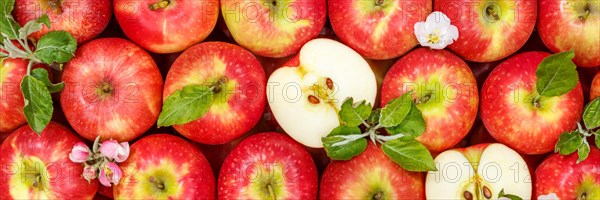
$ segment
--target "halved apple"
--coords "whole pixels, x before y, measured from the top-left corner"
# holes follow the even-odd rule
[[[339,125],[338,113],[341,105],[346,98],[353,97],[355,101],[365,100],[371,104],[375,102],[377,87],[375,76],[368,63],[356,52],[350,48],[338,42],[328,39],[314,39],[304,45],[297,56],[282,67],[274,71],[269,78],[267,88],[268,103],[277,122],[291,137],[300,143],[310,147],[317,148],[323,147],[321,138]]]
[[[527,164],[524,160],[517,152],[502,144],[498,143],[491,144],[481,144],[461,149],[456,149],[448,150],[438,155],[435,160],[438,170],[429,172],[426,178],[426,199],[458,199],[475,200],[499,199],[499,193],[503,190],[505,194],[511,194],[516,195],[524,199],[531,199],[532,193],[532,186],[531,179]]]

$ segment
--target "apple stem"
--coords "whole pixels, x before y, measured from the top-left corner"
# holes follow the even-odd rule
[[[61,0],[48,0],[47,2],[47,6],[51,8],[56,14],[60,14],[62,13],[62,9],[60,8]]]
[[[153,11],[160,9],[166,8],[170,3],[170,0],[160,0],[159,2],[152,4],[149,5],[149,8]]]
[[[581,21],[585,21],[589,16],[590,14],[590,10],[586,8],[585,13],[583,15],[579,16],[579,18]]]
[[[32,185],[37,188],[39,185],[40,180],[41,182],[41,178],[40,174],[37,174],[35,177],[35,179]]]
[[[271,200],[276,200],[276,197],[272,186],[269,182],[269,184],[267,184],[267,188],[269,193],[269,196]]]
[[[493,18],[495,21],[499,20],[499,16],[495,10],[492,6],[488,6],[486,9],[486,11],[487,15],[493,17]]]
[[[384,2],[384,0],[376,0],[375,6],[376,5],[377,6],[381,6]]]
[[[218,81],[212,84],[209,89],[212,90],[213,94],[214,94],[218,93],[222,91],[222,86],[229,81],[228,77],[225,76],[221,76]]]
[[[29,61],[31,62],[28,62],[26,74],[29,76],[31,74],[31,70],[33,65],[33,61]]]
[[[538,108],[541,108],[540,99],[541,99],[541,95],[538,94],[533,100],[533,104],[536,108],[540,109]]]
[[[152,175],[149,179],[149,182],[153,183],[156,188],[161,189],[161,190],[165,188],[164,184],[160,181],[157,181]]]

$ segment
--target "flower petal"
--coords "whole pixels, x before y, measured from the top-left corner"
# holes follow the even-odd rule
[[[99,149],[102,155],[108,158],[112,159],[116,158],[118,153],[118,148],[119,150],[120,146],[117,141],[113,140],[109,140],[105,141],[101,144]]]
[[[539,195],[537,199],[540,200],[560,200],[557,195],[556,193],[552,193],[544,195]]]
[[[105,168],[103,165],[101,168],[100,166],[100,173],[98,177],[100,183],[104,186],[108,187],[112,187],[112,186],[107,176],[106,177]]]

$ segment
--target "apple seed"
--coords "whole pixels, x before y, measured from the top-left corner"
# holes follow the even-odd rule
[[[316,97],[313,95],[309,95],[308,97],[308,101],[313,104],[319,104],[320,102],[320,100]]]
[[[489,188],[485,186],[483,186],[483,194],[486,199],[491,199],[492,195],[492,194]]]
[[[472,193],[468,191],[464,191],[463,193],[463,197],[467,200],[472,200],[473,198],[473,197]]]

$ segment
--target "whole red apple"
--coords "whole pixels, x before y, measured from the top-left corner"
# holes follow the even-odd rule
[[[533,101],[537,94],[536,85],[536,70],[543,59],[551,54],[544,52],[525,52],[511,57],[501,63],[490,73],[483,86],[481,93],[481,118],[486,128],[495,139],[522,153],[529,154],[543,154],[553,150],[560,134],[574,129],[581,116],[583,105],[583,94],[579,82],[574,89],[566,94],[559,96],[543,98],[538,101]]]
[[[64,68],[62,79],[65,83],[65,87],[61,93],[60,102],[66,118],[76,132],[85,138],[93,141],[97,136],[101,136],[101,140],[114,139],[120,141],[129,141],[141,135],[155,123],[161,110],[161,94],[163,83],[159,70],[149,54],[135,44],[124,39],[116,38],[104,38],[91,41],[78,48],[74,57]]]
[[[435,50],[419,47],[398,60],[387,73],[383,81],[381,92],[381,106],[386,105],[390,100],[398,97],[407,92],[412,92],[412,97],[422,114],[427,126],[424,133],[416,139],[422,143],[431,151],[440,152],[454,146],[464,138],[471,128],[476,118],[479,98],[478,97],[477,83],[473,74],[468,66],[461,58],[446,50]]]
[[[51,24],[51,28],[43,27],[43,29],[31,35],[37,40],[50,31],[63,30],[71,33],[80,45],[96,37],[105,29],[109,22],[112,15],[111,0],[15,0],[15,6],[14,13],[16,21],[23,27],[29,21],[34,20],[45,14],[49,17]]]
[[[508,56],[514,53],[524,45],[533,31],[536,22],[537,10],[537,0],[506,0],[502,1],[488,0],[434,0],[434,11],[440,11],[447,15],[453,25],[457,27],[459,31],[459,37],[455,42],[448,46],[448,48],[466,60],[478,62],[489,62],[499,60]]]
[[[600,97],[600,72],[598,72],[594,77],[590,90],[590,100],[592,100],[596,98]]]
[[[600,150],[592,146],[587,159],[576,165],[579,156],[576,153],[566,156],[554,153],[550,156],[539,165],[535,172],[535,191],[537,195],[547,195],[553,193],[560,199],[600,199]]]
[[[221,169],[218,182],[218,199],[317,199],[318,177],[315,165],[309,153],[305,150],[303,146],[286,135],[272,132],[268,132],[250,136],[237,145],[227,157]]]
[[[183,139],[176,136],[165,134],[156,134],[142,138],[133,144],[130,149],[130,154],[127,160],[119,165],[123,171],[123,178],[113,187],[115,199],[215,199],[215,179],[210,165],[199,149]]]
[[[134,42],[144,48],[155,53],[172,53],[182,51],[203,40],[209,35],[215,26],[219,15],[219,4],[218,0],[147,0],[140,1],[122,0],[114,0],[114,7],[115,15],[125,35]]]
[[[397,57],[403,55],[417,45],[418,42],[414,34],[413,26],[417,22],[425,20],[432,9],[432,1],[428,0],[413,0],[409,1],[393,0],[373,0],[369,1],[361,0],[340,0],[336,1],[328,1],[328,15],[333,29],[342,42],[349,46],[365,57],[373,59],[388,59]]]
[[[258,55],[268,57],[284,57],[297,53],[304,44],[319,35],[325,23],[327,14],[326,1],[322,0],[272,0],[268,1],[260,0],[220,0],[221,10],[224,20],[230,33],[236,42],[241,46],[248,49]]]
[[[544,44],[553,52],[560,52],[574,50],[575,54],[573,61],[577,66],[588,67],[593,67],[600,66],[600,2],[596,0],[541,0],[539,6],[538,32]]]
[[[410,172],[403,169],[383,153],[380,147],[369,142],[367,149],[358,156],[346,161],[333,161],[328,165],[323,173],[320,185],[320,199],[371,199],[375,200],[392,199],[425,199],[425,189],[422,173]]]
[[[182,53],[172,65],[167,76],[163,93],[163,99],[167,99],[172,93],[190,85],[209,85],[218,83],[221,85],[213,90],[213,102],[207,113],[203,117],[187,123],[173,126],[177,131],[189,139],[206,144],[223,144],[241,136],[257,124],[261,117],[264,109],[266,98],[266,79],[264,71],[259,62],[250,52],[238,46],[222,42],[206,42],[194,46]]]
[[[88,183],[82,176],[84,165],[72,162],[69,158],[71,150],[75,144],[82,141],[69,130],[61,125],[51,121],[42,132],[39,136],[28,126],[23,126],[15,131],[4,141],[0,147],[0,192],[0,199],[6,200],[15,199],[93,199],[98,187],[98,182],[94,180]]]

